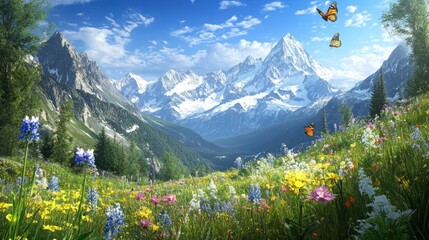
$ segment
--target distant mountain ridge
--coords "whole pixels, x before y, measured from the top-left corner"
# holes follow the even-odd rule
[[[289,114],[322,98],[334,95],[339,92],[320,76],[325,76],[326,70],[313,60],[305,50],[302,44],[291,35],[287,34],[278,42],[265,59],[256,59],[251,56],[227,71],[220,70],[200,76],[191,71],[184,73],[173,70],[168,71],[156,81],[152,82],[138,80],[146,83],[145,91],[137,90],[135,86],[137,79],[127,76],[114,84],[122,95],[134,103],[141,112],[153,115],[168,121],[172,121],[192,129],[206,138],[215,138],[240,134],[246,132],[281,121]],[[134,91],[130,91],[133,87]]]

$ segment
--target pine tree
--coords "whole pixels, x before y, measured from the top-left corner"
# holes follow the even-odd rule
[[[348,127],[351,120],[353,116],[352,110],[350,106],[347,103],[343,102],[340,107],[339,110],[339,111],[341,115],[341,124],[346,127]]]
[[[167,180],[172,180],[179,179],[182,175],[186,174],[186,168],[183,164],[173,153],[169,152],[168,152],[163,156],[162,160],[163,164],[161,171],[162,179]]]
[[[25,58],[30,54],[35,54],[40,45],[40,36],[36,34],[34,30],[41,27],[37,24],[47,17],[47,10],[44,1],[26,0],[0,0],[0,107],[0,136],[2,136],[2,141],[0,145],[0,154],[11,155],[15,152],[18,142],[19,126],[25,115],[31,115],[37,112],[35,108],[38,106],[35,96],[36,86],[37,82],[41,79],[40,70],[29,63]]]
[[[325,107],[322,110],[322,133],[327,134],[329,133],[328,127],[328,123],[327,118]]]
[[[63,164],[67,164],[71,160],[73,156],[73,151],[72,146],[73,138],[70,136],[69,131],[67,126],[70,121],[72,117],[73,112],[73,106],[71,101],[67,101],[61,108],[59,118],[56,124],[55,138],[53,152],[53,161],[58,162]]]
[[[414,72],[412,78],[407,83],[407,94],[411,96],[415,96],[425,92],[429,91],[429,26],[429,19],[428,0],[399,0],[396,2],[391,4],[389,10],[382,15],[382,21],[385,27],[395,34],[405,38],[412,51],[412,55],[411,56],[415,66]]]
[[[51,158],[53,154],[54,144],[54,138],[52,133],[51,132],[47,132],[43,135],[42,139],[41,148],[41,153],[44,159],[47,160]]]
[[[384,106],[387,102],[387,93],[384,81],[383,73],[383,69],[381,69],[380,77],[378,81],[374,80],[372,94],[371,92],[370,109],[370,115],[373,119],[375,116],[380,114]]]
[[[95,163],[98,169],[110,171],[113,171],[112,144],[110,140],[106,134],[104,127],[98,136],[97,135],[96,143],[94,151]]]

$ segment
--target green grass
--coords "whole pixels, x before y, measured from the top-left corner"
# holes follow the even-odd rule
[[[152,186],[142,183],[126,182],[118,178],[96,177],[87,176],[86,187],[94,187],[98,190],[99,200],[97,209],[93,212],[85,202],[83,208],[82,226],[74,229],[73,220],[77,213],[82,190],[83,174],[76,169],[72,169],[52,163],[38,163],[44,171],[44,176],[50,179],[53,175],[59,178],[60,192],[56,193],[36,188],[33,195],[25,200],[28,209],[24,227],[28,226],[28,239],[61,239],[69,232],[75,238],[83,233],[89,233],[86,239],[103,239],[106,220],[106,208],[119,202],[123,210],[126,226],[116,235],[116,239],[352,239],[359,234],[355,231],[361,220],[378,225],[379,230],[368,229],[361,239],[429,239],[429,145],[429,96],[425,95],[402,103],[383,113],[380,118],[370,122],[356,121],[345,131],[323,136],[303,153],[278,156],[271,162],[267,159],[259,159],[246,165],[239,171],[235,169],[225,172],[216,172],[200,178],[188,178],[172,182],[158,182]],[[412,209],[412,216],[400,218],[396,221],[389,220],[385,214],[370,219],[368,214],[374,211],[370,205],[375,199],[359,192],[359,169],[363,170],[370,180],[372,186],[376,187],[375,196],[385,195],[396,212]],[[21,159],[14,159],[1,162],[0,167],[14,166],[15,171],[0,171],[0,178],[7,179],[8,185],[0,185],[0,236],[4,233],[10,223],[7,219],[12,210],[10,204],[16,191],[16,178],[20,164],[11,164]],[[325,204],[308,198],[311,191],[318,186],[326,186],[337,197]],[[259,203],[249,201],[249,184],[259,185],[262,199]],[[170,204],[161,202],[156,206],[150,199],[154,196],[161,198],[173,193],[178,202]],[[362,137],[369,123],[375,141],[368,144],[363,143]],[[165,213],[170,215],[172,222],[171,226],[163,226],[157,216]],[[30,160],[27,166],[26,176],[31,179],[36,161]],[[151,224],[146,227],[139,224],[140,220],[149,220]],[[193,209],[190,203],[193,198],[198,209]],[[143,199],[136,199],[137,193],[142,193]],[[222,209],[222,202],[227,203],[227,208]],[[235,194],[231,193],[231,186],[236,190]],[[417,138],[416,129],[420,132]]]

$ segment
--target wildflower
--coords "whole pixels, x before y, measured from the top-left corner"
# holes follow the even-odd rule
[[[93,168],[95,168],[95,159],[93,153],[94,150],[93,149],[89,149],[85,152],[82,148],[77,148],[75,159],[76,166],[77,165],[87,165]]]
[[[176,203],[176,196],[173,194],[169,194],[169,195],[162,197],[161,201],[165,203],[169,203],[167,204],[171,205],[175,203]]]
[[[20,134],[18,139],[21,141],[21,140],[25,139],[25,141],[29,141],[33,139],[36,141],[39,139],[38,127],[39,125],[39,118],[37,117],[32,116],[31,119],[27,116],[23,119],[22,124],[20,130]]]
[[[138,214],[136,214],[139,219],[147,219],[151,218],[152,212],[150,209],[144,206],[142,206],[138,212],[136,213]]]
[[[86,203],[90,205],[90,209],[93,210],[95,210],[97,206],[99,196],[98,195],[96,188],[89,187],[87,193],[87,199]]]
[[[365,129],[362,135],[362,143],[366,145],[365,146],[367,150],[370,148],[375,148],[376,146],[375,144],[377,139],[379,138],[378,134],[372,131],[373,125],[369,124]]]
[[[229,185],[229,190],[230,198],[234,199],[238,199],[238,198],[235,188],[233,186]]]
[[[57,226],[53,225],[43,225],[42,228],[43,230],[47,230],[53,232],[62,230],[62,227]]]
[[[48,186],[48,190],[50,190],[52,192],[57,192],[59,191],[58,178],[54,176],[53,176],[49,182]]]
[[[143,192],[139,192],[136,196],[136,200],[140,200],[144,199],[144,193]]]
[[[324,203],[326,203],[334,199],[335,199],[335,195],[330,192],[326,186],[322,186],[320,187],[316,187],[310,194],[309,199],[312,200],[318,201]]]
[[[375,190],[378,188],[375,188],[372,186],[370,178],[366,176],[363,170],[364,169],[359,168],[359,173],[358,171],[359,179],[359,190],[361,194],[365,194],[371,198],[375,195]]]
[[[120,227],[124,227],[125,225],[124,219],[124,215],[121,207],[119,203],[116,203],[116,207],[110,205],[106,211],[106,216],[107,218],[106,223],[104,229],[105,235],[104,239],[105,239],[109,240],[114,239],[115,234],[119,233],[120,231]]]
[[[21,186],[22,181],[22,177],[20,175],[17,179],[17,185],[20,186]],[[28,181],[26,175],[24,178],[24,184]]]
[[[351,207],[350,206],[355,204],[356,202],[355,198],[354,197],[350,195],[348,199],[345,203],[346,208],[347,207]]]
[[[152,223],[151,222],[149,219],[143,219],[142,220],[141,219],[139,223],[143,228],[147,228],[150,227]]]
[[[211,179],[210,178],[210,183],[208,188],[210,191],[210,195],[213,199],[217,199],[217,195],[216,197],[217,192],[217,188],[213,180]]]
[[[295,194],[300,194],[301,190],[304,190],[309,179],[308,173],[300,170],[297,170],[289,172],[285,175],[286,183],[289,187],[290,190]]]
[[[234,162],[235,166],[236,164],[237,169],[241,169],[242,165],[242,158],[241,157],[237,157],[235,161]]]
[[[166,213],[160,213],[157,218],[157,219],[161,224],[163,226],[167,227],[171,225],[172,225],[172,221],[170,215]]]
[[[160,201],[157,197],[158,196],[152,196],[151,198],[151,202],[155,204],[156,205],[158,205]]]
[[[250,185],[249,195],[248,199],[252,202],[255,202],[259,204],[259,202],[261,199],[261,194],[259,186],[251,184]]]

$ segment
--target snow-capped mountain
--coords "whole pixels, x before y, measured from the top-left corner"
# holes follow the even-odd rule
[[[239,134],[254,129],[280,121],[288,114],[298,109],[308,105],[321,98],[333,95],[339,91],[328,84],[323,78],[325,70],[315,61],[308,54],[301,43],[288,33],[278,42],[265,59],[256,59],[250,56],[240,63],[226,71],[217,71],[200,76],[191,71],[184,73],[173,70],[169,70],[155,82],[146,85],[146,90],[132,93],[124,88],[128,83],[115,84],[121,93],[135,104],[141,112],[151,114],[166,120],[173,121],[196,131],[206,138],[215,138]]]
[[[74,47],[59,31],[56,31],[50,39],[45,43],[43,48],[39,52],[37,56],[43,70],[43,73],[62,85],[94,95],[101,100],[118,105],[126,109],[134,109],[131,103],[120,94],[98,68],[97,64],[89,59],[86,53],[78,53]]]

